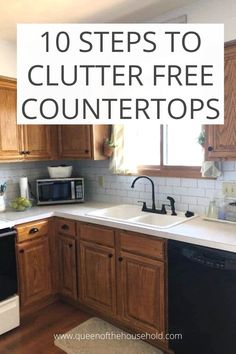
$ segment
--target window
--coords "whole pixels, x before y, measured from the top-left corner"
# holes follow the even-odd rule
[[[179,124],[168,126],[151,126],[147,125],[139,125],[135,127],[128,126],[124,126],[123,137],[124,135],[123,152],[124,172],[131,172],[145,173],[151,175],[189,177],[200,177],[200,167],[202,163],[203,157],[202,147],[198,143],[198,137],[202,129],[201,125],[192,125],[188,127],[185,125]]]

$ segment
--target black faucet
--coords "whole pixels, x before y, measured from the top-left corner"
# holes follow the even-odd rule
[[[144,178],[150,181],[152,188],[152,208],[148,208],[146,204],[146,202],[141,202],[143,203],[142,210],[142,211],[146,212],[150,212],[160,214],[165,214],[167,213],[165,208],[165,204],[162,204],[162,208],[160,210],[156,209],[155,200],[155,189],[154,184],[152,180],[152,179],[147,176],[141,175],[143,176],[138,176],[137,179],[136,177],[132,183],[131,188],[134,188],[136,181],[142,178]]]
[[[175,210],[175,202],[174,198],[173,198],[169,196],[167,198],[170,202],[171,213],[172,211],[171,215],[176,216],[177,214]]]

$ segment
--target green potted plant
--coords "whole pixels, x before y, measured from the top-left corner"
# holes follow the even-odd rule
[[[116,147],[116,145],[112,139],[106,138],[104,142],[103,150],[104,156],[109,157],[113,156],[114,150]]]

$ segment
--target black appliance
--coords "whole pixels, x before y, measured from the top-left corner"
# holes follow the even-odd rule
[[[182,333],[182,339],[169,340],[169,345],[175,354],[236,354],[236,253],[230,252],[169,240],[168,245],[168,310],[169,334]]]
[[[15,245],[15,241],[16,231],[11,228],[0,229],[0,301],[4,300],[13,295],[17,293],[17,273],[16,262]]]

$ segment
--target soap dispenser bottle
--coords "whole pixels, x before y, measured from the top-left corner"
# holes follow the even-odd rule
[[[217,219],[218,217],[218,212],[216,204],[216,201],[215,200],[211,200],[209,204],[207,216],[209,218]]]

